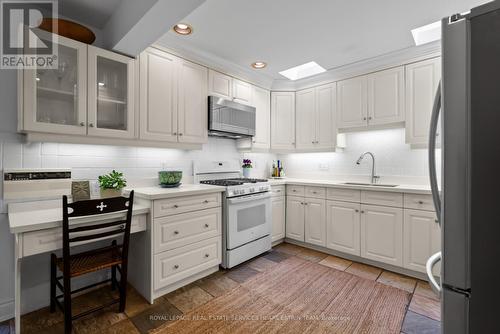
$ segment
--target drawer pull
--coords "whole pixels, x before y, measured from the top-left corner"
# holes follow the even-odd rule
[[[296,192],[295,188],[294,190],[293,188],[292,192]]]
[[[176,264],[175,266],[174,264],[174,269],[178,269],[179,267],[180,266]]]
[[[440,222],[438,221],[440,220],[436,219],[434,221],[436,224]]]
[[[205,254],[205,258],[209,258],[210,255],[209,254]]]
[[[208,200],[204,200],[204,201],[202,202],[206,204],[210,202]]]
[[[315,191],[313,191],[313,194],[317,194],[317,192]]]
[[[419,204],[421,205],[425,203],[423,201],[419,200],[418,203]]]
[[[364,214],[366,212],[363,210],[361,210],[361,213]]]
[[[178,231],[174,231],[174,234],[177,235],[180,233]]]
[[[205,224],[204,227],[207,228],[209,227],[209,224]]]
[[[357,209],[355,209],[355,212],[358,213],[360,211]]]
[[[280,190],[276,190],[276,192],[280,193],[282,191]]]
[[[173,205],[174,208],[178,208],[179,206],[176,204]]]

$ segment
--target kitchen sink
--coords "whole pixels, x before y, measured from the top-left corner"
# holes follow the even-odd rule
[[[381,184],[363,183],[349,182],[345,182],[344,185],[350,185],[365,186],[382,187],[396,187],[399,185],[389,184]]]

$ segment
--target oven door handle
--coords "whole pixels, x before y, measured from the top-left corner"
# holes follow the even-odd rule
[[[241,203],[258,200],[270,198],[271,196],[270,192],[264,192],[266,193],[261,193],[254,195],[244,196],[233,198],[229,198],[227,199],[228,203],[233,204]]]

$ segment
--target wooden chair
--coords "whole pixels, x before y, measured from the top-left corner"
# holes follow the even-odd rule
[[[64,314],[65,333],[72,333],[72,321],[119,302],[119,312],[124,312],[126,303],[128,253],[134,194],[131,190],[129,197],[118,197],[102,199],[80,201],[68,204],[67,196],[63,196],[63,254],[60,259],[52,252],[51,257],[51,277],[50,300],[50,311],[54,312],[57,305]],[[98,307],[88,310],[76,315],[72,315],[71,295],[110,282],[112,290],[118,287],[119,297]],[[106,269],[110,269],[112,278],[77,289],[71,291],[71,278]],[[80,244],[108,238],[114,238],[110,246],[100,248],[73,254],[71,248]],[[125,215],[125,219],[116,220],[100,217],[101,223],[96,222],[72,226],[70,218],[83,217],[91,219],[95,216],[121,212]],[[117,270],[120,274],[120,280],[118,283],[116,275]],[[57,276],[57,269],[62,272],[62,276]],[[63,293],[57,296],[56,288]],[[118,244],[117,239],[121,237],[122,244]]]

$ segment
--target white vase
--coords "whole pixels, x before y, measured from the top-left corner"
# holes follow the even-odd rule
[[[249,178],[250,174],[250,168],[243,168],[243,177],[245,178]]]

